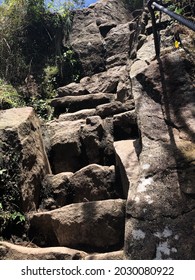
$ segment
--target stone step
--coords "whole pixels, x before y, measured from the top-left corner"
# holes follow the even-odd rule
[[[100,105],[96,107],[96,115],[98,115],[102,118],[111,117],[116,114],[118,114],[126,111],[133,110],[135,108],[133,100],[127,100],[127,101],[123,103],[119,101],[112,101],[111,103],[105,104]]]
[[[73,113],[65,113],[60,115],[59,117],[59,121],[73,121],[82,119],[86,119],[88,117],[97,115],[96,114],[96,109],[82,109],[84,110],[80,110]]]
[[[56,98],[51,101],[51,106],[54,107],[54,115],[58,116],[59,115],[66,112],[75,112],[84,109],[92,109],[97,107],[98,105],[108,103],[114,100],[115,97],[114,94],[104,93],[98,93],[94,94],[90,94],[77,96],[68,96]]]
[[[62,87],[59,87],[57,90],[58,97],[71,96],[79,96],[89,94],[89,91],[86,89],[85,88],[82,84],[78,83],[76,83],[74,82]]]
[[[0,260],[124,260],[124,255],[123,250],[104,253],[99,253],[89,254],[83,251],[79,250],[72,249],[65,247],[50,247],[42,248],[35,245],[31,243],[24,242],[17,244],[9,243],[11,242],[0,241]]]
[[[85,166],[89,164],[94,163],[102,165],[110,165],[114,164],[113,136],[112,135],[112,122],[111,124],[107,121],[102,120],[99,116],[93,116],[86,119],[71,121],[63,121],[55,120],[48,122],[45,129],[47,133],[45,133],[47,136],[45,142],[48,141],[49,158],[50,160],[53,173],[55,174],[63,172],[75,172]],[[47,140],[49,137],[49,141]]]
[[[100,251],[109,252],[111,248],[120,248],[123,246],[124,236],[125,214],[125,209],[126,201],[121,199],[99,201],[93,202],[77,203],[62,207],[56,210],[37,213],[33,213],[29,215],[29,221],[30,225],[29,230],[29,235],[35,244],[42,246],[62,246],[96,252]]]
[[[101,166],[96,164],[92,164],[85,167],[74,173],[66,172],[60,173],[56,175],[49,175],[45,178],[42,191],[43,195],[40,207],[44,209],[51,210],[73,203],[91,201],[104,200],[112,198],[118,198],[119,196],[116,189],[115,174],[115,170],[114,166]]]
[[[134,139],[139,138],[139,131],[138,127],[136,114],[135,110],[132,110],[117,114],[116,113],[113,117],[113,123],[114,137],[115,141],[123,140],[128,139]]]
[[[86,255],[88,254],[83,251],[76,250],[64,247],[52,247],[42,248],[38,247],[34,248],[31,244],[25,244],[25,246],[20,245],[16,245],[8,242],[0,241],[0,260],[53,260],[75,260],[86,259],[84,258],[88,256]]]

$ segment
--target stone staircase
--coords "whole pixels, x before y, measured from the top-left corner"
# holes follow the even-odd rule
[[[194,224],[195,210],[194,193],[194,166],[195,154],[193,104],[194,104],[193,85],[194,74],[193,69],[194,61],[181,49],[175,51],[174,46],[164,46],[163,42],[171,42],[172,34],[170,30],[163,31],[162,44],[163,48],[160,60],[155,60],[153,38],[149,31],[152,27],[147,25],[147,13],[143,13],[138,27],[136,17],[140,12],[129,13],[119,1],[103,0],[88,9],[78,12],[70,38],[70,42],[79,55],[85,74],[79,83],[72,83],[58,89],[57,96],[51,103],[54,108],[55,118],[40,127],[31,108],[20,109],[21,114],[15,109],[7,110],[0,115],[4,120],[12,118],[12,122],[4,128],[6,132],[14,130],[19,142],[26,145],[22,151],[32,150],[24,155],[25,165],[21,172],[25,186],[21,189],[24,202],[23,208],[28,213],[29,225],[29,237],[36,248],[19,246],[0,241],[0,253],[2,258],[21,259],[182,259],[191,259],[195,258]],[[190,35],[185,33],[187,47],[192,41]],[[122,5],[121,9],[122,17],[117,16],[118,5]],[[36,166],[36,162],[41,168],[41,172]],[[111,16],[111,10],[117,12]]]

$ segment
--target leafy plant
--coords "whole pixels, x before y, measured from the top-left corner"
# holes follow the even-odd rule
[[[47,99],[33,98],[29,100],[28,105],[29,106],[33,107],[36,113],[41,119],[50,120],[53,118],[53,109],[50,105],[50,100]]]
[[[194,16],[195,14],[195,5],[194,1],[190,0],[171,0],[162,0],[163,4],[167,5],[169,9],[173,11],[178,14],[180,14],[186,16]]]
[[[25,104],[21,97],[18,93],[14,88],[14,87],[8,84],[4,81],[1,78],[0,80],[0,109],[7,109],[15,107],[21,107],[25,105]]]
[[[1,149],[0,154],[1,154],[0,163],[0,222],[1,220],[0,227],[0,234],[7,236],[11,234],[17,230],[18,226],[23,226],[25,218],[22,212],[21,205],[20,175],[19,163],[21,162],[21,147],[14,132],[8,132],[10,133],[4,132],[2,137],[2,141],[0,149]],[[6,142],[3,141],[5,136]]]
[[[0,233],[4,233],[9,225],[15,226],[19,225],[24,224],[25,220],[26,220],[24,215],[20,212],[16,212],[16,211],[12,213],[8,211],[4,211],[1,203],[0,206],[0,218],[1,224],[0,229]]]

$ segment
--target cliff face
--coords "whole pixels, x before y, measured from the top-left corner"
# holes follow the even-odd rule
[[[16,251],[20,259],[30,258],[35,259],[50,258],[55,259],[59,256],[67,259],[195,259],[194,223],[195,210],[195,165],[194,78],[194,35],[186,28],[171,24],[168,18],[163,16],[161,24],[161,55],[159,59],[155,58],[154,45],[148,11],[130,11],[125,1],[103,0],[85,9],[77,11],[74,16],[72,31],[68,43],[64,38],[64,44],[70,44],[79,57],[83,70],[83,79],[78,83],[72,83],[58,89],[58,96],[52,100],[56,118],[42,126],[43,140],[51,167],[51,174],[47,165],[47,160],[44,150],[40,150],[44,155],[46,169],[41,174],[36,193],[40,196],[35,205],[37,212],[29,213],[30,204],[26,209],[29,223],[29,238],[40,247],[59,246],[53,255],[51,248],[46,249],[29,248],[28,252],[21,247],[1,242],[1,258],[17,258]],[[179,28],[183,47],[176,49],[174,45],[174,36],[175,28]],[[17,115],[23,109],[13,110],[2,111],[0,115],[8,118],[10,112]],[[23,151],[19,157],[26,159]]]

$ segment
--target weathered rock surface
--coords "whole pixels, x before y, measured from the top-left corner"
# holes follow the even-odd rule
[[[121,79],[123,79],[123,76],[127,76],[127,71],[126,66],[117,66],[111,68],[106,71],[96,74],[90,77],[86,77],[80,80],[81,85],[85,88],[91,93],[97,93],[101,92],[106,93],[116,93],[117,91],[117,87]]]
[[[129,42],[133,40],[133,36],[134,31],[130,31],[129,24],[130,23],[126,23],[124,24],[120,24],[113,28],[112,29],[107,35],[105,39],[105,45],[107,57],[111,57],[117,54],[124,53],[128,53],[129,49]]]
[[[79,96],[67,96],[53,99],[51,102],[51,106],[55,107],[54,108],[54,115],[58,115],[65,112],[73,112],[84,109],[91,109],[101,104],[107,103],[113,100],[114,98],[115,97],[111,94],[101,93],[98,93],[94,94],[90,94]]]
[[[53,173],[55,174],[63,172],[74,172],[78,170],[83,167],[82,154],[80,138],[80,130],[81,126],[85,124],[85,120],[81,119],[82,120],[70,121],[61,121],[55,120],[48,123],[46,129],[48,132],[50,139],[50,160]]]
[[[123,194],[127,199],[128,192],[132,187],[132,185],[136,184],[139,176],[139,166],[138,157],[139,149],[138,144],[136,140],[121,140],[123,141],[118,141],[114,142],[114,146],[116,155],[116,169],[121,178],[117,179],[122,183]]]
[[[134,109],[134,104],[133,100],[126,101],[128,102],[123,103],[119,101],[114,101],[110,103],[97,106],[96,109],[96,114],[100,116],[102,118],[111,117],[116,114],[117,114]]]
[[[195,259],[194,221],[195,201],[195,172],[194,71],[194,40],[189,31],[182,27],[181,37],[184,50],[180,47],[176,50],[173,45],[174,33],[174,25],[163,17],[158,27],[167,29],[161,31],[161,56],[156,60],[151,24],[148,20],[147,11],[136,10],[131,14],[124,1],[110,0],[101,0],[83,10],[79,10],[74,13],[72,30],[69,37],[64,39],[64,45],[73,49],[78,57],[82,70],[82,78],[79,83],[72,83],[58,89],[58,96],[52,101],[57,119],[45,124],[44,141],[48,152],[53,174],[46,174],[44,166],[40,176],[41,197],[38,197],[40,185],[33,187],[28,200],[33,210],[39,205],[39,210],[28,215],[30,223],[29,239],[41,246],[67,246],[76,250],[56,248],[52,252],[49,248],[43,252],[39,247],[32,258],[42,259],[44,253],[46,259],[102,259]],[[15,251],[9,246],[0,244],[0,254],[2,258],[16,258]],[[27,258],[32,255],[18,250],[18,258]],[[34,155],[22,165],[25,172],[29,164],[34,159]],[[17,133],[12,132],[9,142],[14,138],[17,143]],[[29,141],[30,145],[37,147],[39,141]],[[127,198],[127,202],[117,198],[120,197]],[[88,251],[89,255],[76,249]],[[34,206],[34,197],[39,198]],[[30,137],[25,134],[24,142]]]
[[[85,167],[78,171],[71,177],[69,181],[70,187],[73,193],[73,203],[88,201],[95,201],[108,199],[112,198],[116,198],[117,194],[115,184],[115,173],[114,166],[108,167],[110,166],[101,166],[96,164],[92,164]]]
[[[132,18],[131,14],[126,4],[126,1],[106,0],[108,1],[99,1],[96,5],[92,5],[88,8],[81,10],[77,10],[74,15],[72,29],[69,38],[68,43],[73,49],[77,54],[79,59],[82,66],[82,71],[83,76],[92,75],[96,73],[104,71],[106,68],[106,58],[110,56],[113,50],[112,46],[111,41],[113,42],[114,38],[118,40],[118,48],[120,48],[121,44],[119,36],[113,35],[110,36],[111,40],[107,40],[107,44],[105,48],[104,38],[108,35],[109,32],[119,24],[125,23],[131,20]],[[127,31],[125,30],[122,35],[122,39],[126,38],[128,42],[129,32],[126,36]],[[119,52],[127,51],[128,46],[123,43],[123,49]],[[64,42],[65,46],[67,44],[67,40],[65,38]],[[120,17],[119,14],[119,9],[120,11]]]
[[[98,116],[94,116],[86,119],[86,123],[81,129],[81,141],[83,146],[83,150],[85,161],[87,164],[95,163],[103,165],[112,165],[114,162],[113,136],[112,129],[113,127],[112,120],[103,120]]]
[[[121,251],[116,251],[107,253],[97,254],[93,254],[86,257],[85,256],[85,260],[123,260],[124,258],[124,253],[121,249]]]
[[[104,200],[118,197],[115,179],[115,170],[114,166],[101,166],[96,164],[92,164],[85,167],[74,173],[66,172],[60,173],[56,175],[47,175],[43,183],[42,200],[40,208],[51,210],[73,203],[93,201]]]
[[[195,248],[194,234],[195,210],[181,215],[176,218],[166,217],[161,216],[161,220],[155,220],[151,221],[147,220],[140,220],[132,217],[127,220],[125,228],[126,233],[125,234],[126,238],[125,239],[125,258],[132,259],[142,259],[140,260],[152,259],[163,260],[161,259],[171,260],[193,260],[195,257],[195,253],[194,246]],[[142,208],[146,209],[147,205],[142,204]]]
[[[61,119],[55,120],[48,123],[46,127],[47,133],[50,140],[50,152],[49,150],[50,157],[49,157],[53,173],[55,174],[63,172],[73,172],[77,171],[86,165],[90,164],[95,163],[102,165],[112,165],[114,162],[114,152],[113,145],[112,126],[112,122],[107,121],[103,121],[99,116],[92,116],[85,119],[81,119],[73,121],[68,121]]]
[[[0,112],[0,139],[2,143],[1,150],[2,148],[1,155],[3,155],[0,164],[4,162],[4,166],[11,167],[13,163],[18,165],[17,175],[19,175],[18,182],[15,182],[20,190],[21,194],[22,202],[21,210],[25,211],[34,210],[37,208],[39,199],[41,185],[43,179],[46,174],[50,173],[50,168],[46,154],[44,149],[40,126],[40,123],[34,112],[33,108],[27,107],[25,108],[9,109]],[[9,180],[14,180],[14,175],[13,178]]]
[[[195,202],[194,197],[194,164],[195,160],[194,155],[195,143],[194,139],[195,131],[193,111],[194,97],[194,88],[192,82],[194,75],[192,63],[187,58],[183,51],[177,51],[176,53],[168,54],[163,57],[157,62],[152,62],[149,67],[142,72],[138,73],[133,80],[133,91],[136,107],[138,123],[141,135],[142,150],[139,155],[140,173],[138,182],[133,187],[129,189],[127,208],[126,236],[125,238],[126,242],[125,252],[127,257],[131,259],[150,259],[154,258],[161,259],[185,259],[194,258],[194,248],[195,242],[194,238],[193,219]],[[186,250],[184,249],[185,245],[184,239],[186,239],[188,244]],[[143,246],[140,244],[147,244],[151,246]],[[178,244],[182,244],[181,248]]]
[[[41,244],[45,246],[64,246],[74,248],[83,248],[90,250],[96,248],[101,250],[108,251],[110,247],[121,246],[123,242],[125,213],[125,200],[118,199],[116,200],[108,200],[93,202],[78,203],[69,205],[53,211],[32,214],[30,218],[30,232],[34,239],[33,243]]]
[[[70,179],[73,175],[73,173],[69,172],[62,172],[64,173],[59,173],[55,175],[51,175],[51,174],[46,176],[43,182],[42,192],[41,199],[41,205],[38,207],[49,210],[53,210],[55,209],[66,205],[72,203],[73,192],[71,191],[69,183]]]
[[[38,248],[34,248],[11,244],[12,243],[4,242],[0,241],[0,260],[79,260],[84,259],[87,255],[85,252],[68,248],[62,247],[58,247]]]

